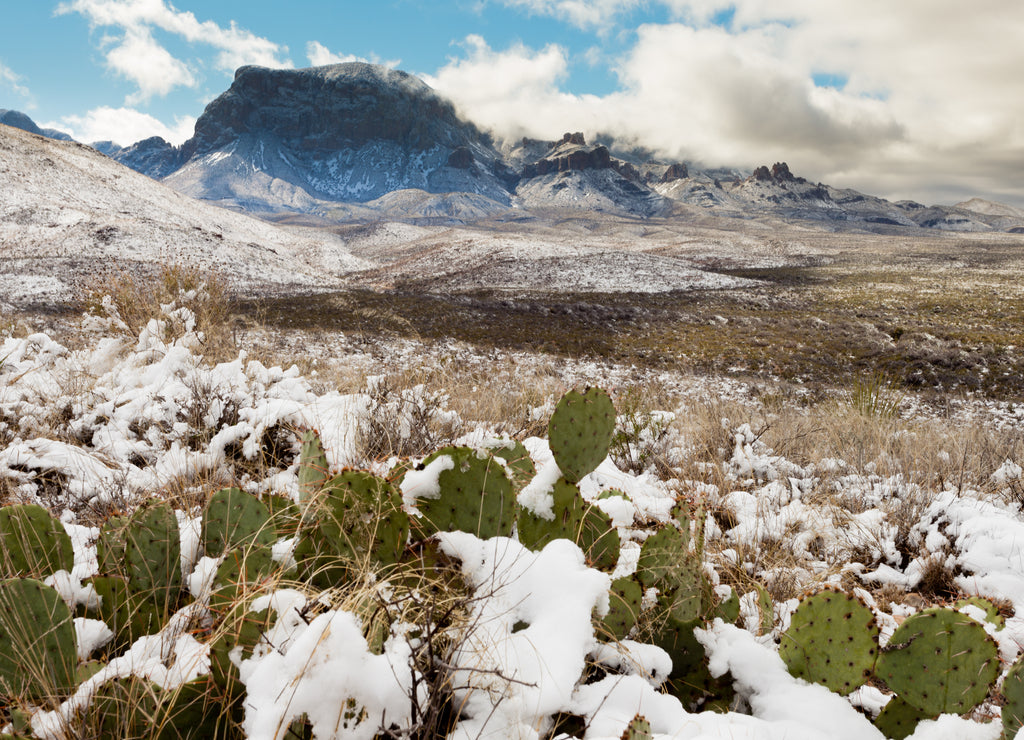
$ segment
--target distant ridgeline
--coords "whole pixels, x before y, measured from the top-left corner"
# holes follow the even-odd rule
[[[415,76],[378,65],[350,63],[296,70],[241,67],[228,90],[211,102],[197,121],[193,137],[177,147],[156,136],[125,147],[106,141],[91,145],[113,159],[189,195],[237,209],[263,213],[311,213],[340,219],[381,211],[398,218],[429,214],[439,220],[466,221],[507,213],[512,206],[530,211],[564,207],[643,218],[691,214],[695,206],[718,215],[746,218],[767,215],[814,221],[827,228],[884,231],[904,228],[955,231],[1024,231],[1024,211],[976,199],[951,207],[929,207],[910,201],[894,202],[794,176],[785,162],[753,170],[703,169],[691,163],[658,160],[638,148],[624,149],[605,136],[590,144],[582,133],[566,133],[561,139],[500,142],[460,116],[452,104]],[[40,135],[68,139],[67,134],[40,128],[21,112],[0,110],[0,122]],[[412,197],[381,199],[397,190],[416,194]]]

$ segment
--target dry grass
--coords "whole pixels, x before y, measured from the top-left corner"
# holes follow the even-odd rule
[[[191,266],[174,264],[161,266],[156,274],[140,274],[124,271],[99,276],[85,288],[84,307],[87,313],[106,317],[114,311],[128,335],[135,336],[154,318],[166,318],[161,307],[171,304],[178,308],[187,308],[195,315],[197,329],[203,333],[205,357],[212,362],[234,358],[238,353],[237,333],[239,329],[232,311],[232,294],[226,279],[217,273]],[[183,329],[170,323],[166,329],[179,335]]]

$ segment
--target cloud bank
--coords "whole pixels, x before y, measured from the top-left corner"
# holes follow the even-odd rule
[[[429,83],[456,101],[465,114],[502,135],[553,138],[568,129],[607,133],[654,148],[668,156],[693,159],[715,165],[752,166],[784,159],[807,177],[897,197],[910,193],[946,201],[974,191],[1024,204],[1024,68],[1024,6],[991,0],[968,4],[944,0],[907,0],[894,4],[885,0],[650,0],[667,11],[672,21],[626,29],[634,39],[622,57],[606,61],[618,75],[618,90],[600,97],[574,95],[564,88],[573,65],[585,63],[557,45],[531,49],[520,44],[494,51],[481,37],[468,37],[461,55],[430,76]],[[639,4],[631,0],[590,3],[503,0],[505,5],[561,18],[583,29],[604,25],[607,31]]]
[[[127,146],[149,137],[159,136],[177,146],[193,136],[196,118],[186,116],[178,117],[173,126],[168,126],[154,117],[134,109],[128,108],[98,107],[81,116],[74,115],[64,116],[57,122],[49,122],[41,125],[46,128],[52,128],[67,132],[75,140],[88,143],[103,141],[111,141],[122,146]]]

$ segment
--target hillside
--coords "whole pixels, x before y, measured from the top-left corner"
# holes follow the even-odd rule
[[[82,144],[52,140],[6,126],[0,128],[0,300],[62,300],[87,275],[147,265],[181,263],[216,269],[238,285],[274,290],[290,286],[323,287],[340,284],[337,277],[367,265],[351,255],[338,238],[324,231],[289,230],[197,201],[115,162]]]

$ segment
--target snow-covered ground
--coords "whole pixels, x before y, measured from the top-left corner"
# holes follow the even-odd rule
[[[250,491],[298,494],[297,463],[267,471],[251,465],[267,432],[319,428],[332,467],[367,466],[384,473],[389,463],[364,459],[361,434],[372,405],[369,395],[325,391],[295,368],[268,367],[245,356],[212,367],[201,360],[202,346],[185,310],[170,314],[186,330],[173,340],[157,319],[131,340],[94,318],[84,348],[73,351],[41,333],[0,341],[0,489],[11,499],[40,502],[59,512],[76,545],[75,569],[53,580],[71,600],[88,598],[79,584],[97,569],[90,511],[108,503],[127,509],[157,491],[235,481]],[[440,536],[443,549],[462,562],[465,580],[477,593],[472,633],[449,659],[455,668],[464,712],[453,738],[539,738],[557,712],[583,716],[588,740],[615,740],[637,713],[647,717],[656,738],[881,738],[867,717],[889,699],[876,688],[861,689],[850,701],[787,674],[775,644],[797,601],[776,603],[773,630],[760,636],[749,595],[739,627],[716,621],[697,634],[709,656],[711,673],[730,679],[739,697],[730,713],[690,713],[661,687],[669,656],[658,648],[627,641],[612,647],[597,642],[590,615],[606,610],[609,575],[587,568],[576,545],[559,540],[535,554],[511,540],[455,533]],[[800,565],[790,570],[799,587],[850,583],[871,604],[885,639],[917,606],[882,602],[870,591],[883,582],[912,592],[930,561],[940,557],[961,591],[1009,601],[1016,614],[995,634],[1005,669],[1024,646],[1024,516],[1007,491],[1021,479],[1020,461],[1009,461],[994,471],[983,491],[961,487],[927,490],[900,476],[880,476],[837,459],[801,465],[774,453],[745,425],[729,429],[733,447],[719,463],[720,485],[659,478],[651,472],[636,475],[619,470],[610,459],[580,483],[583,495],[592,500],[611,487],[628,493],[609,506],[627,541],[640,523],[666,517],[678,490],[696,492],[729,517],[708,516],[706,568],[712,580],[737,566],[762,583],[774,577],[770,564],[744,559],[767,541],[780,542]],[[332,608],[306,623],[297,613],[310,597],[284,589],[265,598],[279,616],[273,634],[240,668],[251,698],[244,722],[249,738],[282,738],[289,717],[305,712],[320,737],[373,738],[379,720],[400,725],[409,721],[409,643],[397,629],[379,655],[368,651],[356,615]],[[209,671],[208,649],[186,631],[209,583],[210,562],[184,546],[182,567],[197,600],[156,638],[141,640],[84,686],[57,711],[35,713],[32,727],[40,737],[59,737],[64,720],[89,699],[91,687],[115,675],[141,674],[166,687]],[[999,738],[998,707],[986,703],[969,718],[946,716],[920,724],[914,739]],[[350,699],[365,707],[372,722],[359,721],[331,736]],[[103,629],[86,619],[77,625],[81,650],[103,644]],[[542,474],[551,457],[544,439],[530,438],[527,445]],[[626,542],[617,573],[635,568],[636,543]],[[183,540],[195,541],[194,512],[181,512]],[[587,665],[596,661],[612,669],[597,682],[586,682]],[[494,432],[484,425],[464,430],[467,444]],[[894,513],[916,512],[903,540]],[[686,439],[678,439],[669,457],[690,455]],[[836,506],[842,499],[856,499],[857,507]]]

